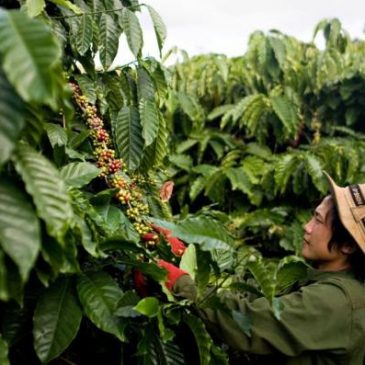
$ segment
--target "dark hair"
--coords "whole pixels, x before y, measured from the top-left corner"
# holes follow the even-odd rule
[[[349,232],[344,226],[340,219],[336,206],[333,204],[331,209],[333,210],[328,213],[331,214],[332,212],[332,220],[331,224],[332,232],[332,236],[330,241],[328,245],[330,251],[334,248],[339,249],[345,245],[349,246],[349,247],[354,249],[354,252],[349,255],[348,260],[355,275],[358,280],[365,280],[365,256],[363,252],[360,248],[355,240]]]

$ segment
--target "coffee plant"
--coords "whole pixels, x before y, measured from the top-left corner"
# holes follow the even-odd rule
[[[194,362],[227,361],[218,344],[214,344],[201,320],[196,316],[188,303],[176,300],[165,287],[166,272],[157,265],[157,259],[163,259],[197,269],[191,264],[200,255],[204,256],[205,271],[199,275],[209,280],[210,272],[220,273],[218,254],[224,248],[233,250],[234,242],[223,227],[212,224],[210,218],[202,214],[182,220],[174,219],[168,204],[172,184],[166,177],[168,138],[166,120],[161,111],[169,87],[168,72],[158,60],[143,57],[143,33],[137,15],[142,11],[149,12],[154,26],[158,46],[162,49],[167,32],[160,16],[152,7],[133,1],[40,1],[3,2],[0,11],[0,81],[1,85],[0,162],[0,364],[88,364],[92,363],[181,364]],[[121,33],[125,35],[128,45],[137,60],[125,66],[113,66]]]

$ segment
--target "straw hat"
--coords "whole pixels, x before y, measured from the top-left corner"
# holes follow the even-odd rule
[[[329,182],[331,190],[331,194],[335,201],[338,213],[341,221],[344,226],[349,232],[365,254],[365,184],[357,184],[344,187],[339,187],[325,171],[324,173]]]

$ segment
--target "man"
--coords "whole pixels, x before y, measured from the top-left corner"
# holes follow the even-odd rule
[[[221,299],[229,310],[235,310],[250,318],[251,324],[251,334],[244,333],[227,311],[205,308],[198,308],[198,312],[209,328],[231,347],[249,353],[267,355],[272,354],[285,356],[281,364],[295,364],[328,365],[333,364],[362,365],[365,357],[365,288],[363,283],[365,268],[364,254],[365,250],[365,184],[349,186],[344,188],[338,187],[326,173],[331,187],[331,195],[323,199],[310,220],[304,227],[305,231],[302,253],[305,259],[312,262],[314,269],[309,272],[307,280],[301,284],[300,288],[280,297],[283,307],[280,319],[275,316],[269,303],[264,297],[250,302],[233,294],[226,295]],[[185,272],[162,260],[159,264],[168,271],[167,285],[177,295],[194,300],[196,295],[195,284]]]

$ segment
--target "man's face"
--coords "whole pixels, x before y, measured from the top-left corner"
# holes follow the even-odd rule
[[[314,261],[320,269],[336,269],[340,265],[342,265],[343,255],[335,247],[330,251],[328,245],[332,237],[332,228],[331,226],[333,218],[333,207],[334,203],[331,197],[327,196],[316,208],[312,217],[305,226],[304,240],[302,250],[302,254],[305,259]]]

